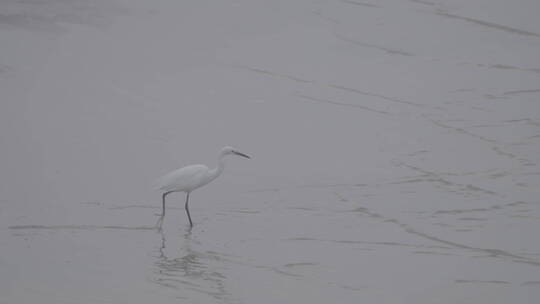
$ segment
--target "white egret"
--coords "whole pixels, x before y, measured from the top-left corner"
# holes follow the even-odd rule
[[[191,227],[193,226],[188,206],[190,193],[194,190],[207,184],[214,180],[223,172],[225,164],[224,156],[231,155],[238,155],[249,159],[251,157],[237,151],[231,147],[227,146],[221,149],[218,159],[218,164],[216,168],[210,170],[207,166],[198,164],[187,166],[176,170],[169,173],[160,178],[157,183],[157,188],[163,192],[162,197],[162,219],[165,214],[165,200],[167,195],[174,192],[185,192],[186,194],[185,208]]]

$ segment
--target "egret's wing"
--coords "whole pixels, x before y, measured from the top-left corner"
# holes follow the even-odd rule
[[[189,191],[197,187],[198,184],[205,179],[208,171],[208,167],[204,165],[192,165],[190,166],[184,167],[169,173],[162,177],[157,181],[156,188],[165,192],[170,191]]]

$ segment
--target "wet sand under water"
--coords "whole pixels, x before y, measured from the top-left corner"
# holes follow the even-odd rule
[[[33,303],[45,298],[49,302],[133,302],[182,300],[199,303],[245,303],[306,302],[321,303],[334,300],[345,304],[360,300],[393,302],[470,301],[510,301],[517,298],[533,302],[538,286],[539,253],[532,250],[534,243],[527,249],[513,245],[523,240],[507,240],[509,235],[520,233],[518,223],[534,222],[538,219],[518,217],[525,207],[538,212],[538,205],[512,204],[475,209],[379,211],[376,207],[388,200],[387,195],[415,197],[412,186],[405,195],[402,186],[370,187],[371,186],[315,186],[246,193],[216,208],[195,203],[192,212],[196,225],[192,230],[188,228],[187,219],[182,208],[170,208],[160,230],[150,220],[159,220],[159,208],[151,205],[117,206],[84,204],[79,207],[81,222],[92,222],[93,218],[107,217],[116,218],[123,225],[14,225],[7,228],[3,238],[3,255],[12,259],[3,261],[3,268],[11,275],[2,277],[8,282],[7,299]],[[495,239],[489,239],[490,231],[496,231],[502,223],[507,228]],[[534,232],[525,232],[523,238],[534,239]],[[369,199],[355,199],[367,193],[374,195]]]

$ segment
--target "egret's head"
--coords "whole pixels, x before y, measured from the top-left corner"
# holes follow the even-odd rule
[[[223,156],[230,155],[236,155],[244,157],[250,159],[250,156],[247,155],[237,151],[237,150],[232,147],[228,146],[227,146],[222,149],[220,154]]]

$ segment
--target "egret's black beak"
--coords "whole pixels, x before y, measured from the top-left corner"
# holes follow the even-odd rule
[[[250,159],[251,157],[245,154],[235,151],[233,151],[234,154]]]

